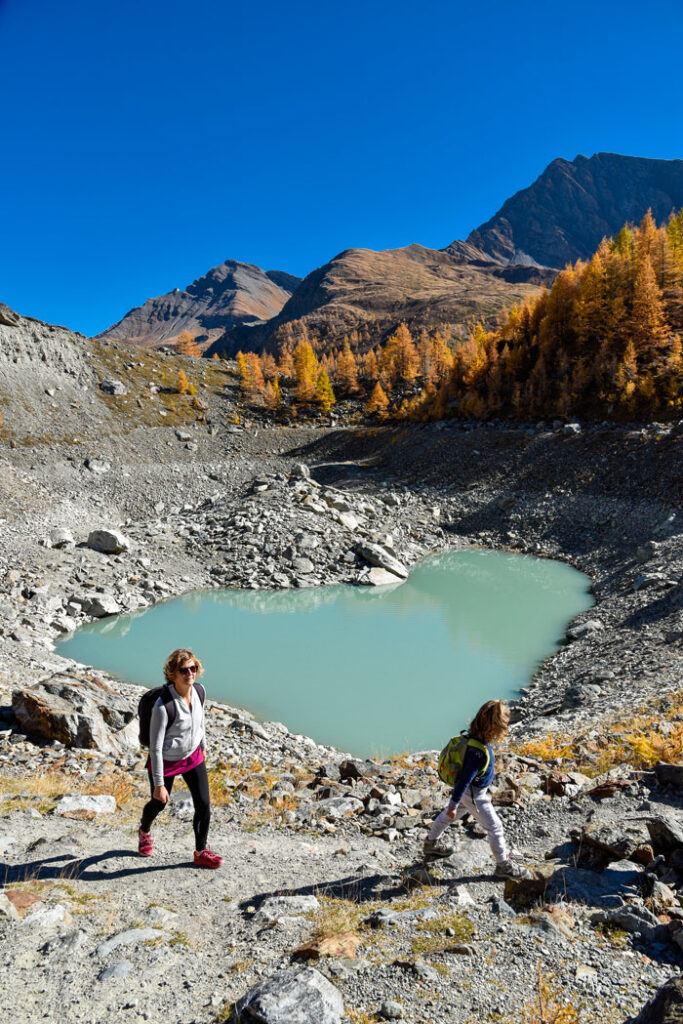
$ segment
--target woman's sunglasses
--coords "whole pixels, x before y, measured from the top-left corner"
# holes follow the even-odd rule
[[[192,666],[185,666],[178,669],[179,673],[185,675],[189,675],[192,673],[196,674],[198,670],[196,665]]]

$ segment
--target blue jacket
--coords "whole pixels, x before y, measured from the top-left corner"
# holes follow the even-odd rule
[[[472,786],[479,791],[486,789],[494,780],[494,759],[491,746],[486,744],[489,757],[489,761],[487,769],[481,777],[477,778],[485,763],[485,756],[483,751],[473,746],[467,748],[461,771],[456,779],[451,796],[451,802],[457,805],[466,791]]]

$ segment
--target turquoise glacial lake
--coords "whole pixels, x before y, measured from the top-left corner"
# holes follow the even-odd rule
[[[417,564],[404,584],[378,588],[342,586],[292,590],[213,590],[194,592],[132,614],[109,618],[87,625],[59,644],[59,653],[129,681],[151,686],[163,683],[162,667],[168,652],[181,646],[193,649],[205,666],[203,681],[210,697],[253,712],[262,720],[280,720],[291,730],[358,755],[389,755],[396,752],[437,748],[463,727],[486,699],[510,699],[530,680],[538,664],[561,646],[567,621],[593,604],[589,578],[563,563],[489,550],[467,550],[430,557]]]

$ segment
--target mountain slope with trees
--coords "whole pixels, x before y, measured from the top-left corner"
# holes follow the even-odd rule
[[[235,328],[215,342],[206,353],[233,356],[238,351],[278,350],[287,342],[296,343],[304,333],[315,335],[324,350],[342,346],[345,334],[362,353],[385,339],[404,321],[415,332],[447,327],[466,333],[466,326],[474,318],[494,316],[503,304],[510,304],[538,291],[539,286],[552,281],[554,273],[533,268],[507,268],[496,265],[482,254],[451,254],[414,244],[403,248],[378,252],[367,249],[348,249],[310,274],[303,280],[277,317],[262,326]]]
[[[615,238],[604,239],[589,262],[578,261],[559,274],[551,289],[511,310],[495,331],[487,331],[480,322],[465,345],[454,351],[453,366],[438,391],[426,389],[410,410],[412,415],[439,418],[449,413],[480,418],[507,416],[526,419],[550,415],[656,419],[680,417],[683,410],[683,210],[658,229],[649,210],[637,228],[624,226]]]

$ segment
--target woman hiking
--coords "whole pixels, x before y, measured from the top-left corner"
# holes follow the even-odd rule
[[[149,774],[151,798],[143,809],[138,836],[138,851],[141,856],[152,856],[153,846],[150,831],[152,823],[168,802],[176,776],[181,775],[189,788],[194,806],[193,826],[195,838],[194,865],[206,868],[219,868],[223,862],[222,858],[209,849],[207,843],[211,813],[208,780],[205,759],[204,687],[195,683],[204,669],[198,658],[189,649],[179,649],[172,652],[167,659],[164,668],[166,683],[151,712],[149,754],[146,766]]]
[[[424,860],[430,860],[449,857],[455,850],[440,838],[451,822],[469,812],[484,829],[496,861],[495,877],[521,877],[525,870],[511,860],[506,842],[502,823],[492,804],[488,790],[494,779],[494,759],[491,743],[502,738],[507,732],[510,716],[509,708],[501,700],[492,700],[485,703],[478,711],[462,741],[451,741],[446,750],[457,747],[456,762],[460,761],[449,803],[433,822],[424,845]]]

